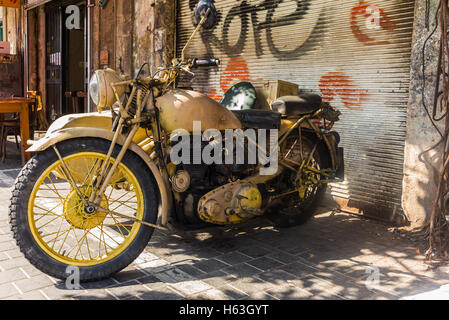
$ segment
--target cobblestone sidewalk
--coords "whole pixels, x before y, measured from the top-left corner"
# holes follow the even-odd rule
[[[388,231],[385,225],[342,213],[333,214],[328,208],[321,208],[321,212],[306,225],[287,229],[276,229],[267,221],[260,219],[247,224],[230,228],[217,228],[182,234],[167,234],[157,231],[146,249],[134,263],[111,279],[93,283],[83,284],[79,290],[68,290],[63,282],[45,275],[29,264],[19,251],[10,233],[7,215],[11,187],[19,169],[7,167],[0,171],[0,299],[216,299],[398,299],[436,289],[449,283],[449,275],[439,271],[429,271],[411,243],[395,234]]]

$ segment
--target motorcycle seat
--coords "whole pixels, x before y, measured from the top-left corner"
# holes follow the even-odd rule
[[[250,110],[230,110],[235,114],[242,124],[244,128],[259,129],[280,129],[281,119],[281,115],[280,113],[268,110],[261,110],[254,109]]]
[[[310,114],[316,112],[320,108],[322,101],[321,95],[307,93],[305,94],[301,94],[297,96],[287,96],[281,97],[276,100],[272,102],[271,106],[272,110],[278,112],[283,115],[290,116],[300,116]]]

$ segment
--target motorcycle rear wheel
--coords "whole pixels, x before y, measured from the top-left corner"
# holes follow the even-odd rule
[[[300,199],[298,192],[281,199],[282,203],[279,207],[270,209],[268,217],[273,223],[279,227],[290,227],[304,224],[315,214],[316,208],[320,201],[324,198],[327,188],[326,184],[318,183],[324,178],[317,174],[313,177],[319,182],[308,186],[304,199]],[[317,144],[316,150],[313,155],[311,161],[311,165],[314,169],[319,170],[325,169],[331,167],[329,155],[324,145],[314,137],[309,135],[303,134],[302,139],[302,157],[300,149],[296,155],[290,156],[291,159],[301,163],[303,159],[306,160]],[[290,150],[296,140],[299,140],[299,135],[293,133],[286,141],[283,150]],[[291,171],[286,169],[284,179],[288,179],[287,176],[295,176]]]
[[[50,148],[34,156],[21,171],[15,183],[9,210],[10,225],[16,241],[25,257],[37,268],[47,274],[63,280],[73,273],[73,266],[78,269],[80,282],[95,281],[109,277],[132,263],[144,249],[151,237],[154,229],[123,217],[101,212],[86,213],[82,200],[68,182],[62,170],[62,164],[54,150]],[[113,177],[99,205],[106,209],[152,223],[156,223],[158,207],[155,182],[145,163],[134,152],[128,151],[114,173]],[[88,198],[91,192],[94,178],[106,156],[110,145],[109,141],[91,138],[64,141],[56,146],[59,151],[84,197]],[[117,146],[112,155],[112,163],[121,148]]]

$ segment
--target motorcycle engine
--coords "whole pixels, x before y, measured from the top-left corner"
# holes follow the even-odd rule
[[[261,197],[260,193],[256,186],[247,184],[243,184],[237,181],[245,178],[254,173],[256,165],[244,164],[193,164],[193,147],[190,151],[191,156],[190,163],[176,164],[176,170],[171,179],[173,190],[179,194],[181,200],[178,204],[179,212],[183,213],[182,220],[186,220],[189,224],[197,224],[201,222],[207,222],[217,224],[239,223],[257,215],[256,211],[260,209],[257,202]],[[214,201],[220,202],[225,195],[227,200],[223,211],[217,206],[213,205]],[[203,215],[199,211],[200,201],[205,205]],[[225,194],[220,192],[211,193],[215,190],[225,190],[229,191]],[[239,197],[242,198],[237,202],[231,202]],[[249,200],[240,197],[248,197],[249,194],[249,199],[255,199],[257,200]],[[203,148],[208,144],[203,141]],[[212,210],[215,214],[208,214]],[[213,211],[211,205],[214,207]]]
[[[198,204],[198,212],[201,219],[206,222],[214,224],[225,225],[241,223],[246,221],[254,217],[262,214],[261,205],[262,207],[262,196],[256,185],[242,181],[236,181],[218,188],[208,193],[201,198]]]

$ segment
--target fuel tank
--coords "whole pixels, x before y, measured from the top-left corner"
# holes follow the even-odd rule
[[[239,119],[229,110],[214,100],[203,94],[195,91],[176,89],[172,89],[156,100],[156,104],[160,111],[160,120],[162,128],[168,132],[172,132],[178,129],[183,129],[193,133],[193,121],[200,121],[202,131],[209,129],[225,130],[226,129],[243,129],[242,125]]]

